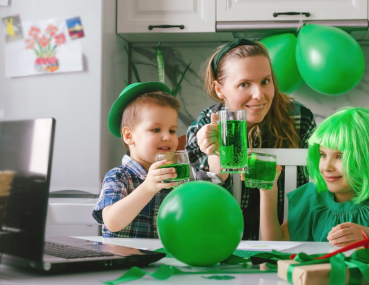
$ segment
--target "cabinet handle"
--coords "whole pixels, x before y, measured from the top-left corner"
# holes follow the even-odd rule
[[[306,16],[306,17],[310,17],[311,14],[308,12],[301,12],[303,13],[297,12],[288,12],[276,13],[277,12],[273,13],[273,17],[278,17],[278,15],[298,15],[302,14]]]
[[[181,30],[184,29],[184,25],[160,25],[156,26],[150,25],[149,24],[148,29],[151,30],[155,28],[177,28],[177,27],[181,29]]]

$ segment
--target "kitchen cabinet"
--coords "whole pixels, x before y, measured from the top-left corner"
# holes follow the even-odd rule
[[[217,0],[217,14],[216,21],[278,21],[299,20],[300,18],[303,20],[342,20],[367,19],[367,0],[357,0],[353,1],[341,0],[307,0],[303,1],[299,0],[241,0]],[[308,13],[310,14],[287,15],[279,14],[287,12],[301,12]]]
[[[130,42],[156,42],[160,41],[175,42],[218,40],[215,30],[215,22],[216,0],[122,0],[117,0],[117,33]]]

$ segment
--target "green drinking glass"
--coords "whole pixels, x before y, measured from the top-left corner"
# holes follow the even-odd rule
[[[248,155],[248,166],[246,171],[244,174],[245,178],[244,182],[246,187],[264,189],[269,191],[272,187],[275,179],[276,173],[276,163],[277,165],[276,159],[277,159],[276,155],[261,153],[250,152]]]
[[[174,178],[167,179],[162,182],[167,183],[175,182],[175,187],[176,187],[184,183],[189,181],[190,177],[190,168],[188,156],[186,152],[187,151],[176,151],[172,152],[168,152],[160,153],[156,154],[156,161],[167,160],[168,164],[165,165],[158,168],[175,168],[175,169],[177,176]]]
[[[220,159],[221,173],[242,173],[246,171],[248,157],[247,154],[247,135],[246,112],[245,110],[223,110],[218,112],[219,122],[218,120],[219,128],[219,151]]]

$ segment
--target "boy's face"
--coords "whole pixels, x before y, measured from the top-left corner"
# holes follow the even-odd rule
[[[156,162],[156,153],[175,151],[178,144],[178,139],[176,133],[178,127],[177,122],[178,115],[176,111],[169,107],[158,106],[154,104],[149,104],[144,106],[140,110],[140,122],[136,124],[132,130],[132,141],[129,145],[130,149],[131,157],[141,164],[147,171],[152,163]]]

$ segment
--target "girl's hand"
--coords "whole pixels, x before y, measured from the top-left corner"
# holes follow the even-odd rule
[[[358,241],[363,240],[362,230],[368,230],[368,228],[359,225],[354,223],[348,222],[347,222],[337,225],[337,226],[332,228],[332,229],[329,233],[327,238],[329,241],[329,243],[335,246],[339,247],[343,247]]]
[[[148,174],[143,184],[145,184],[146,189],[152,192],[156,193],[160,191],[161,189],[166,188],[170,188],[175,186],[175,182],[168,183],[164,183],[161,181],[171,178],[175,178],[177,175],[174,168],[160,168],[159,170],[159,167],[168,164],[166,160],[164,160],[153,163],[149,169]]]
[[[278,191],[278,189],[277,182],[282,170],[282,167],[281,166],[277,164],[276,167],[276,174],[274,182],[271,190],[274,190]],[[262,191],[266,191],[269,192],[270,190],[266,190],[261,188],[260,190]]]
[[[282,169],[282,167],[281,166],[277,164],[276,167],[276,175],[275,179],[274,184],[276,183],[281,173]],[[245,179],[245,174],[243,173],[241,173],[241,180],[244,181]]]
[[[213,113],[212,115],[211,113],[211,123],[204,126],[198,131],[197,136],[198,144],[201,151],[209,156],[210,155],[214,155],[219,148],[219,135],[218,126],[217,122],[218,118],[217,114]]]

